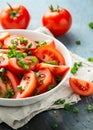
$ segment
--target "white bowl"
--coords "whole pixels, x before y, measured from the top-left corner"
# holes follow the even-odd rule
[[[31,38],[36,41],[39,41],[51,39],[51,38],[54,39],[55,43],[56,43],[56,47],[61,51],[65,58],[66,64],[68,66],[71,68],[71,62],[72,64],[71,59],[68,49],[67,51],[67,49],[61,42],[54,38],[50,36],[37,32],[36,32],[29,30],[11,29],[13,30],[4,30],[0,31],[0,33],[3,32],[9,32],[12,36],[13,34],[17,35],[22,36],[22,35],[26,37]],[[11,107],[16,106],[22,106],[32,104],[37,102],[43,99],[43,101],[45,97],[46,98],[51,94],[53,94],[58,88],[59,90],[60,85],[61,87],[63,83],[67,78],[69,74],[70,70],[69,70],[60,83],[54,88],[49,91],[39,95],[26,98],[14,99],[10,98],[12,99],[2,98],[0,98],[0,105],[5,106],[13,106]]]

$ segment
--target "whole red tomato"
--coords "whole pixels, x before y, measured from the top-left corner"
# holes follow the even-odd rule
[[[31,18],[29,13],[27,9],[22,5],[12,5],[12,7],[9,3],[8,5],[10,6],[5,6],[7,7],[3,8],[0,14],[0,20],[1,24],[4,29],[26,29],[29,23],[30,19]]]
[[[70,28],[72,23],[72,17],[70,13],[67,9],[63,8],[56,7],[58,8],[54,9],[52,5],[50,6],[50,10],[46,12],[45,13],[42,17],[42,22],[43,26],[47,27],[55,36],[59,36],[66,33]]]

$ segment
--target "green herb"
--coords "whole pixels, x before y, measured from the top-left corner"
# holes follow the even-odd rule
[[[64,104],[65,103],[65,99],[61,99],[57,100],[54,104],[59,105],[60,104]]]
[[[78,39],[76,42],[77,45],[80,45],[81,43],[80,39],[79,41]]]
[[[14,49],[16,47],[18,43],[18,39],[16,38],[15,38],[11,40],[12,46]]]
[[[46,41],[38,42],[40,41],[34,41],[36,42],[36,46],[37,48],[43,46],[47,44]]]
[[[0,90],[0,98],[2,96],[2,92]]]
[[[88,113],[89,112],[93,112],[93,105],[88,105],[87,108]]]
[[[22,86],[19,86],[17,87],[18,91],[22,91]]]
[[[56,123],[52,125],[53,130],[54,129],[58,128],[58,124]]]
[[[91,22],[88,24],[91,29],[93,29],[93,22]]]
[[[32,56],[31,61],[34,63],[38,63],[38,60],[36,56]]]
[[[57,82],[59,83],[62,79],[62,77],[58,75],[55,76]]]
[[[21,35],[19,39],[21,43],[23,43],[27,44],[28,42],[28,40],[24,39],[23,35],[22,37]]]
[[[82,67],[82,62],[77,63],[76,61],[71,69],[71,73],[73,74],[77,74],[76,73],[78,70],[81,65]]]
[[[2,45],[0,43],[0,49],[2,49]]]
[[[12,58],[17,56],[16,55],[17,53],[16,54],[16,49],[12,49],[8,48],[8,58]]]
[[[14,90],[12,89],[8,89],[7,92],[6,96],[5,97],[5,98],[9,98],[14,95]]]
[[[93,62],[93,58],[91,57],[89,57],[88,60],[89,62]]]
[[[48,85],[48,91],[54,88],[55,85],[54,84],[52,85]]]
[[[71,107],[69,103],[68,103],[64,105],[64,109],[66,110],[70,110]]]
[[[58,61],[54,60],[51,61],[47,63],[49,64],[56,65],[58,65]]]
[[[79,111],[78,107],[74,107],[72,111],[74,112],[72,113],[78,113]]]
[[[29,43],[28,46],[28,48],[31,48],[32,47],[32,43]]]
[[[29,68],[30,67],[26,64],[25,63],[24,61],[20,60],[19,59],[18,64],[19,66],[23,68],[25,69],[23,70],[28,70]]]

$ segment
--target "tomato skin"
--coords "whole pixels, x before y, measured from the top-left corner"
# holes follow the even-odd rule
[[[74,92],[80,95],[84,96],[88,96],[92,94],[93,94],[93,83],[89,81],[83,80],[78,78],[70,77],[69,80],[70,87],[72,88]]]
[[[19,81],[16,75],[12,73],[12,72],[7,70],[5,73],[5,76],[8,77],[8,78],[10,81],[12,85],[12,89],[14,90],[15,95],[16,95],[18,90],[17,89],[18,84],[19,86]],[[6,88],[9,89],[10,89],[10,85],[9,87]],[[13,95],[13,97],[14,97],[14,96]]]
[[[17,11],[19,9],[18,13],[14,16],[11,15],[12,10],[11,9],[9,6],[7,6],[4,8],[2,10],[0,14],[0,18],[1,24],[4,29],[26,29],[29,23],[31,17],[27,9],[22,5],[12,5],[13,11]]]
[[[70,68],[68,66],[64,65],[54,65],[43,63],[38,63],[36,67],[37,70],[44,69],[44,68],[48,68],[53,74],[53,75],[57,75],[64,76]]]
[[[59,12],[55,11],[52,11],[50,10],[46,12],[45,13],[42,17],[42,22],[43,26],[47,27],[55,36],[59,36],[65,34],[70,28],[72,24],[72,17],[70,13],[67,9],[63,8],[58,8],[61,10]]]
[[[34,51],[34,55],[38,57],[41,61],[46,62],[46,63],[54,60],[58,61],[58,64],[61,65],[65,65],[65,58],[64,57],[61,53],[60,51],[59,53],[59,50],[53,47],[49,46],[42,46],[40,47]]]
[[[23,77],[22,78],[21,82],[20,82],[19,86],[22,86],[22,90],[23,88],[22,92],[18,92],[16,98],[25,98],[33,95],[33,93],[37,85],[37,79],[35,73],[32,71],[28,71],[30,72],[25,73]]]
[[[43,93],[47,91],[48,91],[48,86],[51,85],[55,85],[56,83],[52,74],[50,70],[48,69],[41,69],[37,72],[40,74],[40,77],[36,79],[38,79],[38,84],[36,89],[39,90],[39,93],[36,94],[39,94]]]

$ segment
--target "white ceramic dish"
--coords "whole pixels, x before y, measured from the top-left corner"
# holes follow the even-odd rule
[[[29,30],[21,30],[17,29],[13,29],[11,30],[4,30],[0,31],[1,32],[10,32],[8,33],[17,35],[21,36],[24,36],[30,38],[31,38],[36,41],[39,41],[51,39],[51,38],[54,39],[55,43],[56,43],[56,47],[62,52],[64,56],[66,61],[66,65],[70,67],[71,67],[71,58],[68,50],[67,49],[61,42],[54,38],[50,36],[40,33]],[[35,96],[26,98],[18,99],[12,99],[0,98],[0,105],[3,106],[13,106],[11,107],[18,106],[22,106],[32,104],[37,102],[45,98],[46,97],[47,97],[51,94],[52,94],[57,90],[55,89],[59,89],[59,88],[67,78],[69,74],[70,70],[68,72],[62,80],[56,87],[49,91],[45,93]]]

